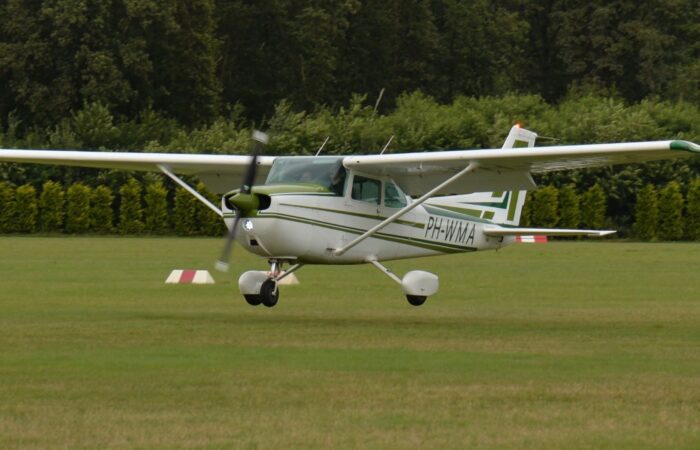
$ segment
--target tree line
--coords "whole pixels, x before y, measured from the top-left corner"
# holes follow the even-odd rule
[[[159,179],[150,179],[144,186],[134,178],[129,178],[116,195],[108,186],[100,185],[93,189],[81,183],[72,184],[66,189],[58,182],[46,181],[39,193],[30,183],[16,187],[6,182],[0,182],[0,233],[24,233],[111,234],[116,233],[129,235],[143,233],[158,235],[165,234],[219,236],[226,230],[220,217],[202,205],[189,193],[179,187],[169,190]],[[646,241],[662,240],[666,241],[689,240],[700,241],[700,178],[695,178],[690,185],[685,199],[679,184],[673,180],[660,189],[648,184],[638,193],[634,206],[634,221],[630,237]],[[550,184],[528,194],[521,218],[521,226],[600,229],[616,227],[611,218],[606,216],[606,197],[600,185],[596,184],[582,193],[574,185],[570,184],[559,188]],[[210,200],[216,201],[215,195],[207,194]],[[205,193],[203,184],[196,186]]]
[[[592,95],[570,97],[553,106],[538,95],[509,95],[497,97],[459,97],[449,103],[442,103],[422,92],[412,92],[399,97],[393,110],[387,113],[376,112],[373,102],[363,96],[355,96],[345,108],[322,107],[312,112],[296,112],[289,102],[281,102],[263,126],[272,135],[266,153],[272,155],[313,155],[326,138],[330,138],[323,151],[329,154],[357,154],[378,153],[393,136],[387,152],[432,151],[460,148],[497,148],[502,145],[511,126],[517,122],[541,135],[538,145],[681,139],[700,142],[700,108],[692,103],[650,99],[630,104],[618,98]],[[190,130],[152,110],[128,120],[121,120],[100,102],[86,105],[53,128],[38,128],[26,133],[19,132],[20,125],[13,121],[0,138],[0,147],[31,148],[89,148],[105,150],[118,149],[153,152],[229,153],[245,154],[250,147],[251,122],[236,114]],[[634,204],[639,192],[647,185],[662,186],[675,180],[686,197],[692,179],[700,177],[700,159],[691,158],[685,160],[552,173],[534,176],[539,185],[554,185],[557,189],[573,183],[581,193],[598,183],[606,198],[606,215],[623,236],[631,234],[634,221]],[[0,179],[18,185],[31,184],[38,192],[46,181],[53,180],[69,185],[79,182],[93,188],[103,184],[116,193],[131,176],[146,184],[145,175],[116,171],[20,164],[1,164]]]
[[[218,118],[236,114],[258,123],[274,115],[274,107],[286,99],[295,111],[315,111],[318,107],[345,108],[353,94],[367,95],[373,103],[383,91],[379,112],[391,111],[402,94],[419,90],[446,104],[461,96],[500,96],[510,93],[537,94],[553,104],[575,93],[597,92],[634,103],[649,97],[696,102],[700,101],[700,10],[695,0],[616,1],[488,0],[116,0],[7,0],[0,3],[0,123],[5,129],[13,119],[23,132],[35,128],[53,128],[87,104],[98,103],[106,106],[121,123],[151,110],[188,128],[210,124]]]

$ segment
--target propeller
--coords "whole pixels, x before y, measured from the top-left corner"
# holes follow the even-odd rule
[[[251,161],[248,166],[239,192],[228,198],[229,202],[236,210],[236,216],[232,227],[228,230],[225,245],[221,256],[215,265],[216,269],[222,272],[227,272],[229,269],[229,263],[239,222],[245,211],[256,208],[257,204],[256,199],[252,195],[252,188],[254,184],[257,171],[257,164],[258,156],[264,149],[269,140],[269,136],[263,132],[256,130],[252,134],[253,144],[251,151]]]

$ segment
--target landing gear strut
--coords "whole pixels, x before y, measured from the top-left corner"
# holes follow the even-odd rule
[[[400,285],[409,304],[413,306],[420,306],[424,304],[428,296],[437,293],[439,283],[437,276],[428,272],[420,271],[411,271],[406,274],[401,279],[389,269],[375,260],[367,261],[372,264],[390,278]]]

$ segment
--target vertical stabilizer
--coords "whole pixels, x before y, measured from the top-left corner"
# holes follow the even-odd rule
[[[505,149],[528,147],[534,147],[537,136],[537,134],[531,131],[521,128],[519,124],[515,124],[511,129],[506,139],[502,148]]]
[[[506,192],[503,201],[508,204],[507,210],[501,210],[499,214],[495,214],[492,220],[496,223],[512,225],[519,225],[520,219],[526,196],[527,191],[512,191]],[[502,149],[521,148],[533,148],[538,134],[523,128],[517,123],[511,129],[503,145]]]
[[[483,219],[496,223],[515,226],[519,225],[520,219],[526,196],[526,191],[481,192],[463,195],[440,197],[430,200],[430,204],[446,209]],[[525,149],[533,147],[538,134],[522,128],[517,124],[511,128],[502,149],[521,148]]]

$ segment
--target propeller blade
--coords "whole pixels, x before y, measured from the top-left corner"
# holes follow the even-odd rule
[[[215,266],[216,269],[221,272],[228,272],[230,265],[229,263],[234,241],[237,228],[241,217],[240,210],[235,219],[232,227],[228,230],[224,248],[222,252],[221,257],[216,261]]]
[[[252,159],[250,164],[243,179],[243,181],[240,192],[245,193],[250,193],[255,180],[255,178],[257,171],[257,163],[258,155],[264,150],[265,146],[269,141],[269,136],[261,131],[255,130],[252,135],[253,141],[253,146],[251,150]]]
[[[255,130],[252,136],[253,142],[253,146],[251,150],[252,157],[243,180],[240,190],[241,193],[251,194],[257,172],[257,163],[258,155],[263,152],[265,146],[269,141],[269,136],[261,131]],[[232,227],[228,231],[223,251],[221,256],[215,265],[216,269],[222,272],[228,272],[229,268],[229,263],[239,223],[243,213],[239,208]]]
[[[245,175],[243,181],[240,191],[242,193],[251,193],[251,190],[254,183],[255,177],[257,170],[257,154],[253,154],[250,165],[248,167]]]

